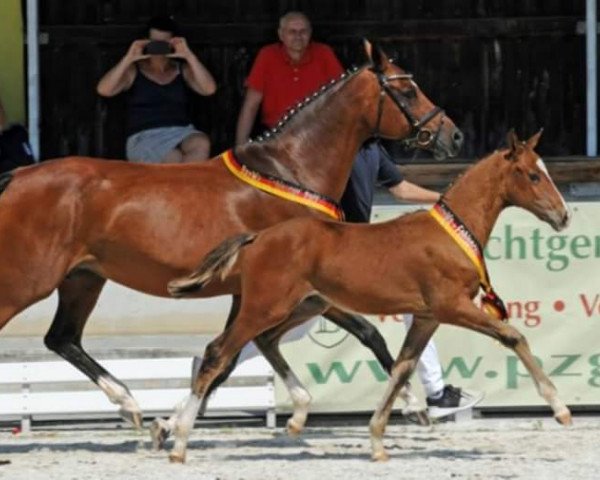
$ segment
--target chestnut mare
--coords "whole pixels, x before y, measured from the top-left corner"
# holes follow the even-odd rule
[[[188,435],[200,401],[212,381],[242,347],[262,332],[275,327],[293,313],[306,319],[323,312],[332,305],[344,310],[373,314],[414,313],[415,319],[392,370],[389,386],[370,423],[373,459],[382,460],[388,458],[381,441],[395,397],[410,376],[423,349],[440,323],[454,324],[491,336],[516,352],[535,381],[539,393],[551,406],[558,422],[570,424],[570,412],[557,396],[556,389],[534,360],[524,337],[513,327],[477,308],[472,300],[484,282],[479,271],[486,271],[483,261],[473,262],[453,236],[462,230],[481,253],[500,213],[507,205],[524,207],[557,230],[565,228],[569,220],[568,208],[534,149],[541,132],[521,143],[511,131],[509,135],[509,148],[495,152],[474,165],[445,194],[432,210],[411,213],[385,223],[370,225],[343,224],[308,217],[293,219],[256,234],[240,235],[226,241],[209,254],[196,272],[189,277],[172,281],[168,287],[173,295],[180,296],[208,287],[215,279],[241,275],[242,299],[239,314],[224,333],[207,346],[200,371],[193,384],[192,393],[177,423],[175,445],[170,457],[174,461],[184,461]],[[435,221],[438,210],[443,209],[451,221]],[[458,227],[450,233],[445,228],[452,223]]]
[[[98,364],[80,345],[84,327],[107,279],[149,294],[167,297],[167,281],[191,272],[200,258],[221,241],[240,232],[257,231],[295,216],[320,215],[317,211],[259,190],[233,176],[221,155],[201,164],[145,165],[78,157],[66,158],[16,170],[0,176],[0,235],[4,260],[0,268],[0,328],[21,311],[58,289],[58,309],[45,339],[46,346],[63,357],[95,382],[134,424],[141,425],[142,412],[126,386]],[[308,198],[331,197],[333,205],[341,197],[358,147],[374,133],[387,138],[409,138],[440,155],[456,155],[463,136],[442,110],[434,106],[404,71],[390,63],[384,53],[366,47],[371,63],[331,83],[264,139],[236,148],[237,161],[273,177],[312,190]],[[393,361],[381,336],[366,320],[331,309],[327,317],[354,334],[372,349],[388,371]],[[278,373],[293,387],[292,397],[307,403],[308,393],[303,391],[277,349],[277,335],[258,337],[257,344]],[[234,294],[229,320],[235,317],[239,304],[239,280],[232,277],[223,282],[214,282],[197,297]],[[300,411],[300,428],[307,413]]]

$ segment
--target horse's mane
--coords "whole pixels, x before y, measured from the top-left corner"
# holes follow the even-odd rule
[[[290,172],[281,170],[282,165],[278,157],[279,150],[275,142],[280,139],[280,135],[286,126],[300,115],[314,106],[317,101],[325,98],[370,65],[368,64],[361,67],[353,67],[347,70],[336,79],[332,79],[329,83],[323,85],[311,95],[299,101],[293,106],[288,109],[286,113],[274,127],[255,138],[236,148],[236,153],[245,165],[259,172],[277,176],[288,181],[295,181],[294,175]]]
[[[369,65],[368,64],[361,67],[354,66],[348,69],[336,79],[332,79],[329,83],[323,85],[317,90],[310,95],[299,101],[294,105],[289,108],[279,122],[272,128],[264,132],[255,138],[249,140],[249,143],[259,143],[270,140],[277,136],[288,123],[295,118],[308,107],[314,104],[315,101],[323,97],[330,92],[337,86],[349,80]]]

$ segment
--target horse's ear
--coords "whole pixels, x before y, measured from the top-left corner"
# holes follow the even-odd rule
[[[516,155],[517,155],[520,142],[513,127],[507,134],[507,145],[509,152],[505,156],[506,159],[512,160],[516,159]]]
[[[389,60],[385,53],[376,45],[370,44],[372,43],[365,39],[364,41],[365,51],[368,57],[372,64],[372,70],[376,72],[383,72],[389,62]]]
[[[527,146],[531,149],[534,149],[538,143],[539,140],[543,132],[543,128],[540,129],[540,130],[526,141]]]
[[[373,48],[371,43],[368,39],[364,38],[363,40],[363,44],[365,51],[366,54],[370,62],[371,61],[372,63],[372,48]]]

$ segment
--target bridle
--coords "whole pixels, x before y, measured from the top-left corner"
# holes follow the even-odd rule
[[[379,129],[383,112],[383,102],[387,94],[402,113],[403,113],[411,126],[411,132],[414,136],[403,141],[408,146],[417,146],[423,148],[427,148],[434,144],[440,132],[443,121],[439,124],[438,130],[434,132],[429,129],[424,128],[431,120],[439,114],[444,115],[444,110],[440,107],[436,106],[429,112],[419,119],[414,116],[409,107],[406,97],[390,87],[389,82],[394,80],[409,79],[413,78],[413,74],[397,74],[386,76],[381,72],[374,72],[381,87],[379,97],[376,124],[373,133],[373,137],[379,137]]]

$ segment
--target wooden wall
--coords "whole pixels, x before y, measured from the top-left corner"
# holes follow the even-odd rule
[[[124,143],[124,98],[100,99],[95,92],[96,81],[124,54],[131,41],[141,35],[141,26],[154,14],[174,13],[192,47],[218,80],[219,92],[209,99],[195,98],[190,104],[196,124],[211,135],[214,154],[231,145],[243,90],[243,82],[259,47],[275,40],[277,17],[291,9],[303,10],[313,18],[315,38],[331,44],[345,65],[362,64],[361,37],[377,40],[400,65],[413,72],[418,83],[436,104],[442,105],[467,135],[462,157],[467,159],[498,147],[508,128],[513,126],[525,136],[542,127],[546,129],[540,152],[548,156],[567,156],[585,153],[585,36],[575,32],[585,13],[584,0],[311,0],[40,0],[42,123],[42,153],[45,158],[75,154],[123,158]]]

